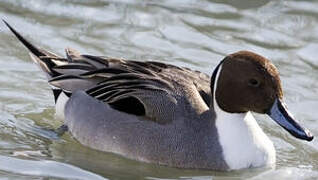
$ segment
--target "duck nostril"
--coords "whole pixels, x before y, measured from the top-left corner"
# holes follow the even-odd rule
[[[259,87],[260,83],[259,81],[253,78],[249,80],[248,85],[254,87]]]

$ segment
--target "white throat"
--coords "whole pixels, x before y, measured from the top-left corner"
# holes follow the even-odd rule
[[[218,131],[219,141],[223,151],[223,156],[230,170],[242,169],[252,167],[257,167],[273,165],[276,161],[274,145],[271,141],[262,130],[250,112],[244,113],[230,113],[225,111],[221,109],[216,101],[215,94],[217,86],[219,75],[222,69],[222,65],[220,65],[217,73],[215,78],[215,82],[213,88],[213,104],[216,115],[216,122],[215,120],[217,131]]]

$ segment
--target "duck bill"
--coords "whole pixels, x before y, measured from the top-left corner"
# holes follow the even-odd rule
[[[293,117],[287,109],[286,105],[279,99],[277,98],[271,108],[267,113],[271,118],[286,130],[292,135],[297,138],[309,141],[311,141],[313,138],[312,134],[307,129],[300,126],[299,124]]]

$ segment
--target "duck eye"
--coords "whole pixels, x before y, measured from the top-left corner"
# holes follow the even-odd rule
[[[259,87],[260,83],[259,81],[253,78],[251,79],[250,79],[248,83],[249,85],[250,86],[255,87]]]

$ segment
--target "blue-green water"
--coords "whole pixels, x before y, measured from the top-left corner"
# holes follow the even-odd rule
[[[280,71],[286,101],[290,110],[301,123],[312,131],[314,135],[318,134],[318,2],[314,1],[306,1],[228,0],[165,0],[142,1],[134,0],[108,1],[62,0],[58,1],[42,0],[0,0],[0,18],[4,18],[35,44],[63,55],[65,47],[72,47],[84,53],[141,60],[154,60],[192,68],[210,74],[217,63],[227,54],[242,50],[249,50],[259,53],[273,61]],[[15,179],[154,179],[306,179],[318,179],[318,140],[309,143],[300,141],[292,137],[285,131],[266,117],[257,115],[258,121],[274,143],[277,151],[277,161],[275,169],[253,169],[231,172],[219,172],[196,170],[185,170],[147,164],[125,159],[114,154],[95,151],[80,144],[68,134],[59,137],[51,130],[62,124],[54,119],[54,100],[44,75],[31,61],[25,48],[21,46],[4,25],[0,22],[0,180]]]

